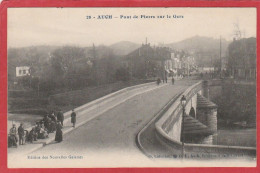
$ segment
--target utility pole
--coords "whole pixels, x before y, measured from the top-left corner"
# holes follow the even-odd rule
[[[221,43],[222,45],[221,40],[221,35],[220,37],[220,77],[222,77],[222,61],[221,52],[222,46]]]
[[[99,87],[99,78],[98,80],[99,74],[98,76],[99,70],[97,69],[97,65],[96,50],[94,42],[92,48],[93,55],[93,59],[94,67],[93,65],[94,69],[94,79],[95,77],[94,81],[95,79],[97,83],[96,83]]]

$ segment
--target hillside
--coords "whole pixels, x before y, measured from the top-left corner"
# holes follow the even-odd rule
[[[188,51],[190,53],[194,55],[197,62],[199,66],[212,66],[215,62],[219,60],[220,46],[220,40],[209,37],[196,36],[183,40],[179,42],[172,43],[165,45],[173,49]],[[226,57],[227,49],[230,42],[223,39],[221,40],[222,49],[221,53],[222,57]]]
[[[120,41],[122,42],[118,42],[109,46],[112,50],[113,49],[114,54],[121,56],[127,55],[128,54],[133,51],[139,47],[140,47],[140,44],[138,44],[128,41]]]
[[[182,41],[168,44],[166,45],[168,46],[175,49],[180,49],[188,51],[202,51],[207,52],[205,51],[210,51],[214,50],[219,51],[220,41],[219,39],[215,39],[210,37],[196,36],[183,40]],[[225,50],[230,42],[229,42],[224,39],[221,40],[222,45],[222,49]]]

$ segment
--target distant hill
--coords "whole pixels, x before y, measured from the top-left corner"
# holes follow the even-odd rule
[[[209,37],[197,36],[196,36],[177,42],[164,45],[177,50],[183,50],[188,52],[194,55],[198,65],[201,66],[211,66],[216,61],[219,59],[220,47],[220,40]],[[221,46],[222,48],[221,53],[222,57],[226,57],[228,45],[230,44],[230,41],[225,41],[227,40],[223,39],[221,41]]]
[[[120,41],[122,42],[118,42],[109,46],[112,50],[113,48],[113,53],[117,55],[122,56],[126,55],[138,48],[140,47],[140,44],[138,44],[128,41]]]
[[[197,36],[192,37],[181,41],[165,45],[175,49],[180,49],[188,51],[206,51],[219,50],[220,44],[220,40],[209,37]],[[224,50],[225,50],[229,44],[230,42],[224,39],[221,40],[222,48]]]

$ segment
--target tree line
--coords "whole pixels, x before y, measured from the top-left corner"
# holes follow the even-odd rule
[[[15,67],[20,66],[30,66],[30,75],[18,78],[18,83],[24,87],[47,92],[51,92],[57,90],[62,91],[79,89],[90,86],[96,86],[121,81],[125,81],[130,80],[129,70],[123,66],[123,58],[114,54],[111,48],[105,46],[91,47],[86,48],[74,46],[62,46],[64,47],[47,48],[41,49],[37,47],[14,49],[15,48],[9,50],[8,59],[8,67],[10,67],[8,71],[8,80],[12,83],[15,79]]]

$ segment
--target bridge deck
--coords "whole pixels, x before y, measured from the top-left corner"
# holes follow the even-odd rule
[[[175,85],[168,84],[159,88],[136,96],[119,105],[97,117],[87,123],[65,135],[64,136],[64,141],[60,143],[52,143],[47,145],[41,149],[29,155],[36,156],[49,155],[59,156],[63,155],[68,156],[68,155],[83,156],[86,161],[85,167],[92,166],[119,166],[117,162],[120,162],[121,166],[132,166],[138,163],[141,167],[140,161],[150,161],[147,157],[142,154],[136,145],[135,140],[136,135],[154,116],[167,102],[177,94],[181,92],[193,84],[197,82],[196,80],[187,79],[179,81],[176,81]],[[50,159],[45,162],[37,162],[33,161],[36,167],[44,167],[46,163],[50,164]],[[61,160],[55,160],[55,165],[65,165]],[[22,161],[24,165],[26,162]]]

